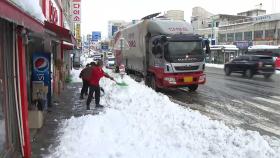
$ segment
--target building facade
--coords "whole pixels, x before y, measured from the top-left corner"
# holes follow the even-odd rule
[[[266,10],[256,9],[240,13],[236,15],[228,15],[222,14],[214,15],[206,11],[201,8],[193,8],[193,14],[191,22],[196,33],[210,40],[212,45],[236,45],[239,50],[239,54],[243,54],[247,52],[249,46],[256,45],[280,45],[280,13],[270,14],[266,14]],[[203,11],[199,14],[198,10]]]
[[[164,16],[170,19],[176,20],[180,20],[184,21],[184,11],[180,10],[169,10],[165,12]]]

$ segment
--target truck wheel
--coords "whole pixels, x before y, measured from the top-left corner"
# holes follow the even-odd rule
[[[270,74],[264,74],[265,79],[269,79],[272,75]]]
[[[151,86],[151,88],[155,90],[157,93],[159,90],[159,89],[156,84],[156,80],[155,76],[151,76],[151,82],[150,80]]]
[[[193,92],[191,91],[196,91],[198,87],[197,83],[196,85],[192,85],[188,86],[189,90],[189,91]]]
[[[229,67],[225,67],[225,72],[226,76],[230,76],[231,72],[230,68]]]
[[[252,70],[251,69],[247,69],[245,72],[245,73],[248,78],[252,78],[253,76]]]

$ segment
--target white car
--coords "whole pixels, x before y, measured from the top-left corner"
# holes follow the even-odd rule
[[[106,68],[111,68],[115,67],[115,57],[108,57],[106,61]]]

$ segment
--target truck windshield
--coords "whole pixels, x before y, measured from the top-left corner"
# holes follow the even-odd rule
[[[169,42],[168,47],[168,54],[171,56],[184,56],[188,54],[189,55],[194,55],[203,54],[203,52],[202,43],[199,41],[194,41],[192,42]]]

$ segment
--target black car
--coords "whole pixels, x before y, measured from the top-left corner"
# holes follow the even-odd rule
[[[275,73],[275,65],[273,59],[274,58],[270,56],[260,55],[243,55],[245,56],[240,56],[232,60],[224,65],[224,70],[226,75],[228,76],[232,73],[240,73],[244,75],[242,76],[248,76],[246,77],[251,78],[255,75],[264,75],[264,77],[268,79],[269,78]]]

